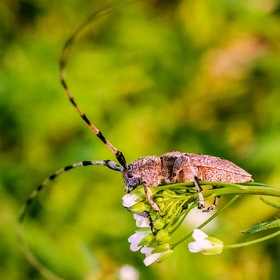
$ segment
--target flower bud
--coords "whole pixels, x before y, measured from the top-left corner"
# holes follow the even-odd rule
[[[162,244],[166,243],[170,240],[170,236],[168,232],[165,230],[160,230],[156,235],[156,240],[158,244]]]
[[[160,255],[160,256],[157,261],[159,263],[163,261],[169,257],[173,252],[173,250],[168,250],[166,251]]]
[[[143,202],[139,202],[129,207],[130,211],[134,213],[141,213],[147,210],[148,208],[147,204],[146,204]]]
[[[154,236],[151,232],[147,234],[146,234],[139,243],[138,245],[141,246],[146,245],[151,243],[154,238]]]
[[[157,219],[153,222],[153,225],[154,229],[159,230],[160,230],[164,227],[165,223],[163,219],[161,218]]]

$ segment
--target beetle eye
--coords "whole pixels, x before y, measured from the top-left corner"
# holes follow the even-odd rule
[[[127,173],[127,177],[129,178],[133,178],[132,169],[133,171],[133,167],[130,163],[127,167],[128,172]]]

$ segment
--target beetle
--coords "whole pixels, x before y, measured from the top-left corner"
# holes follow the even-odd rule
[[[60,81],[70,102],[74,107],[80,116],[95,134],[109,149],[115,156],[121,167],[107,162],[111,161],[104,161],[102,164],[116,171],[121,171],[127,192],[131,191],[139,185],[143,185],[147,199],[155,211],[161,210],[157,206],[153,201],[148,188],[155,187],[161,184],[166,184],[184,182],[194,182],[199,197],[198,208],[204,209],[204,201],[202,193],[202,189],[199,183],[200,180],[209,181],[215,181],[229,183],[240,183],[253,181],[252,176],[240,167],[229,161],[217,157],[206,155],[178,152],[170,152],[159,156],[148,156],[137,159],[129,164],[127,164],[124,154],[116,148],[110,143],[99,129],[90,121],[86,115],[80,108],[75,101],[66,81],[66,75],[65,70],[70,49],[79,33],[92,21],[110,11],[112,7],[100,11],[90,16],[65,43],[60,60]],[[218,202],[216,197],[213,206]]]
[[[167,184],[187,182],[194,182],[199,197],[198,206],[199,210],[205,207],[202,193],[202,189],[199,183],[200,180],[206,181],[230,183],[242,183],[252,181],[252,175],[230,161],[213,156],[189,153],[185,153],[176,151],[166,153],[161,156],[148,156],[137,159],[123,168],[122,173],[123,178],[127,192],[131,191],[139,185],[143,185],[147,199],[155,211],[160,211],[159,207],[154,203],[149,192],[149,188]],[[217,199],[215,199],[213,205],[215,207],[217,203]],[[208,211],[212,209],[211,206]]]
[[[66,75],[65,70],[70,50],[75,40],[86,27],[98,18],[106,14],[112,10],[115,6],[111,6],[94,13],[73,33],[64,45],[59,63],[59,69],[60,81],[70,102],[83,120],[90,128],[94,133],[108,148],[115,156],[119,164],[110,160],[96,161],[85,161],[69,165],[57,171],[49,177],[33,191],[30,197],[22,208],[20,216],[20,221],[22,222],[29,206],[35,198],[44,188],[49,182],[54,180],[59,175],[74,168],[92,165],[102,165],[107,167],[112,170],[121,172],[125,187],[128,193],[141,184],[144,188],[147,200],[155,211],[161,211],[152,199],[151,194],[149,189],[161,185],[185,182],[193,182],[198,193],[198,208],[202,209],[205,207],[202,192],[202,188],[199,183],[200,180],[207,181],[215,181],[229,183],[243,183],[253,181],[252,176],[242,168],[227,160],[214,156],[180,152],[176,151],[166,153],[160,156],[147,156],[139,158],[128,164],[123,153],[113,146],[106,138],[103,134],[88,118],[75,101],[66,81]],[[213,205],[209,210],[216,206],[218,198],[215,198]]]
[[[24,253],[33,265],[43,272],[42,266],[40,263],[28,248],[22,237],[22,223],[31,204],[41,191],[53,180],[65,172],[78,167],[82,167],[92,165],[100,165],[105,166],[114,171],[121,172],[126,191],[129,193],[138,186],[143,186],[147,200],[155,211],[160,212],[159,206],[153,201],[150,189],[162,185],[186,182],[193,182],[198,194],[198,208],[205,209],[204,199],[202,193],[202,188],[199,183],[201,180],[205,181],[231,183],[241,183],[253,181],[252,176],[242,168],[227,160],[214,156],[181,152],[175,151],[166,153],[160,156],[147,156],[139,158],[128,164],[123,153],[113,146],[106,138],[103,134],[88,118],[75,101],[66,81],[65,70],[70,49],[75,40],[86,27],[96,19],[108,13],[114,7],[110,7],[94,13],[80,26],[66,42],[63,48],[59,63],[60,72],[60,81],[69,100],[85,123],[87,124],[94,133],[107,147],[115,157],[118,163],[109,160],[93,161],[84,161],[72,164],[60,169],[43,181],[31,194],[29,198],[23,206],[20,214],[18,231],[20,240]],[[209,211],[217,205],[218,197],[215,197],[213,205],[205,211]]]

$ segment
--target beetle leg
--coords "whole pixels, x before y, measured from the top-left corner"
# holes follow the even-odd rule
[[[153,201],[151,194],[150,187],[148,186],[149,185],[143,184],[144,186],[144,190],[146,198],[149,203],[153,209],[154,210],[157,212],[161,211],[160,210],[160,209],[157,204]]]
[[[199,180],[197,173],[195,169],[191,163],[190,157],[186,157],[188,158],[188,164],[194,179],[194,183],[198,194],[198,209],[203,209],[205,207],[204,198],[202,192],[203,189],[202,188],[199,183],[200,178]]]
[[[204,202],[204,198],[202,194],[202,190],[203,190],[199,183],[199,179],[195,174],[194,177],[194,182],[198,195],[198,207],[199,209],[203,209],[205,206]]]
[[[215,196],[214,199],[213,204],[210,206],[205,210],[202,211],[204,212],[209,212],[213,210],[218,204],[218,201],[220,196]]]
[[[191,179],[194,183],[198,194],[198,207],[199,209],[203,209],[205,206],[204,200],[203,196],[202,191],[203,190],[199,183],[200,180],[194,167],[191,163],[191,161],[190,156],[189,156],[185,154],[184,156],[178,157],[174,163],[173,168],[173,181],[176,182],[177,175],[178,175],[181,170],[183,170],[186,165],[189,167],[189,171],[188,169],[186,176],[187,175],[185,179],[186,181]]]

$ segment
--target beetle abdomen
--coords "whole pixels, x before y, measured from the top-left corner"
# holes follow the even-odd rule
[[[243,169],[235,164],[227,160],[217,157],[205,155],[189,154],[190,162],[192,166],[193,166],[197,173],[199,179],[205,181],[213,181],[233,183],[237,183],[248,182],[253,181],[252,175],[247,172]]]

